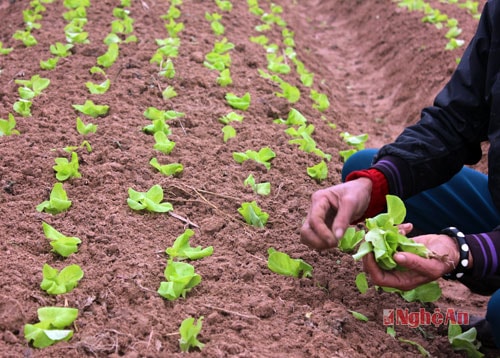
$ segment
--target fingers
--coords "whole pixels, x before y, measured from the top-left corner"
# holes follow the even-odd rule
[[[413,224],[411,223],[403,223],[399,225],[398,224],[398,229],[399,233],[405,236],[409,234],[413,229]]]

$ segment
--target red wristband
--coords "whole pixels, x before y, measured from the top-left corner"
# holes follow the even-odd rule
[[[388,187],[388,183],[383,173],[376,169],[367,169],[365,170],[355,171],[350,173],[346,178],[346,181],[349,181],[363,177],[368,178],[372,181],[372,188],[370,201],[369,205],[362,218],[359,219],[359,221],[372,217],[378,214],[384,210],[386,206],[386,196],[389,192]]]

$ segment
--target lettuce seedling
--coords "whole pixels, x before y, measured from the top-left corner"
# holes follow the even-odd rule
[[[0,137],[6,135],[4,136],[17,135],[21,133],[19,131],[15,129],[16,123],[16,121],[14,117],[10,112],[8,115],[8,119],[1,119],[0,117]]]
[[[163,199],[163,190],[160,185],[156,184],[151,187],[147,192],[140,192],[136,191],[131,188],[128,189],[129,198],[127,200],[129,207],[134,210],[145,210],[153,212],[159,212],[164,213],[173,210],[173,207],[171,203],[166,202],[160,203]]]
[[[225,69],[230,67],[231,63],[231,59],[230,54],[226,53],[227,54],[222,54],[213,51],[205,55],[205,57],[204,66],[212,70],[216,70],[220,72],[221,72]]]
[[[103,94],[107,92],[110,87],[110,83],[111,84],[109,79],[106,79],[105,81],[99,84],[95,84],[91,82],[90,81],[86,82],[86,86],[91,94]]]
[[[256,36],[250,37],[250,41],[254,43],[259,44],[263,46],[265,46],[268,44],[269,40],[269,39],[267,36],[263,35],[258,35],[260,36]]]
[[[12,49],[14,48],[7,48],[3,47],[3,43],[4,42],[0,41],[0,55],[7,55],[14,50]]]
[[[263,228],[266,224],[269,218],[269,214],[261,210],[261,209],[255,201],[250,202],[246,202],[242,203],[238,211],[242,216],[245,220],[246,223],[254,227]]]
[[[157,291],[160,295],[170,301],[174,300],[180,297],[184,298],[189,291],[200,283],[202,279],[200,275],[195,273],[195,269],[191,264],[183,262],[177,262],[169,259],[167,263],[167,267],[165,268],[164,275],[167,281],[161,282],[158,290]]]
[[[52,247],[52,251],[57,253],[63,257],[67,257],[74,253],[78,252],[78,245],[81,244],[81,240],[76,237],[69,237],[64,235],[58,231],[50,225],[45,222],[42,222],[42,225],[45,236],[50,240],[50,244]]]
[[[73,47],[73,45],[68,43],[69,44],[63,44],[59,42],[55,42],[57,43],[50,45],[50,52],[54,55],[58,57],[67,57],[71,55],[70,51]]]
[[[32,102],[29,100],[20,99],[13,104],[13,110],[17,113],[21,115],[23,117],[29,117],[33,114],[31,114],[31,110]]]
[[[179,342],[180,348],[182,352],[188,352],[190,348],[196,348],[203,349],[204,344],[199,341],[197,337],[200,332],[202,328],[202,324],[203,316],[200,316],[195,326],[194,322],[194,318],[190,317],[184,320],[183,321],[179,329],[180,336]]]
[[[55,295],[63,294],[71,292],[77,285],[79,281],[83,278],[84,274],[80,266],[75,264],[64,267],[61,271],[53,268],[49,264],[44,264],[42,274],[43,272],[43,279],[40,286],[42,290],[46,291],[48,294]]]
[[[235,112],[231,112],[226,115],[222,117],[219,118],[219,122],[226,125],[233,121],[242,122],[244,118],[244,116],[242,115],[240,115]]]
[[[175,21],[175,20],[171,18],[167,24],[165,24],[165,27],[170,37],[171,37],[175,38],[179,36],[178,34],[185,28],[184,23],[180,22],[179,23]]]
[[[271,166],[270,161],[277,156],[269,147],[264,147],[257,152],[252,150],[248,150],[245,152],[233,152],[233,159],[238,163],[242,163],[247,160],[253,160],[258,163],[263,165],[269,170]]]
[[[283,56],[278,56],[274,53],[270,53],[268,54],[267,55],[268,67],[267,67],[270,71],[275,73],[286,74],[290,73],[291,70],[289,65],[283,62],[284,61]]]
[[[479,351],[481,345],[476,339],[477,335],[477,331],[474,327],[462,333],[462,327],[458,324],[454,324],[450,323],[448,327],[448,339],[454,350],[459,351],[465,351],[467,356],[468,357],[479,358],[485,355]]]
[[[226,125],[221,129],[223,133],[223,140],[225,144],[229,139],[236,137],[236,130],[230,125]]]
[[[250,93],[246,93],[241,97],[239,97],[232,93],[227,93],[225,97],[228,103],[231,107],[245,111],[247,110],[250,105],[251,99]]]
[[[52,57],[54,58],[50,58],[45,61],[44,60],[40,60],[40,68],[43,70],[51,70],[55,69],[58,63],[59,59],[59,57]]]
[[[60,157],[55,159],[56,165],[52,166],[56,173],[56,179],[60,181],[64,181],[73,178],[80,178],[81,176],[78,170],[79,166],[78,154],[75,152],[71,152],[71,161],[68,161],[68,159]]]
[[[71,325],[78,316],[78,309],[65,307],[42,307],[37,310],[39,322],[35,324],[26,324],[24,327],[24,333],[25,339],[29,342],[33,341],[33,346],[36,348],[42,348],[50,346],[55,343],[61,341],[68,341],[73,335],[73,330],[65,329],[64,328]]]
[[[38,43],[36,39],[31,33],[32,32],[28,29],[24,31],[22,30],[18,30],[13,34],[12,38],[16,40],[22,41],[23,43],[26,47],[30,47],[35,45]]]
[[[231,2],[227,0],[215,0],[217,6],[223,11],[231,11],[233,7]]]
[[[299,60],[295,58],[292,60],[296,66],[296,70],[299,75],[300,75],[300,79],[303,85],[307,87],[311,87],[313,83],[314,79],[314,74],[305,69],[305,67],[304,63]]]
[[[318,92],[313,89],[311,89],[310,93],[310,97],[314,102],[313,107],[321,112],[322,112],[329,108],[330,104],[328,98],[325,94],[321,93]]]
[[[223,17],[221,15],[217,13],[213,13],[211,14],[207,12],[205,14],[205,19],[210,22],[211,28],[215,35],[220,36],[218,35],[223,35],[225,31],[225,27],[223,25],[220,21]]]
[[[217,79],[217,83],[222,87],[225,87],[232,84],[233,82],[231,77],[230,70],[229,68],[224,68],[220,73]]]
[[[350,310],[348,310],[353,316],[356,319],[363,322],[367,322],[370,320],[366,316],[356,311]]]
[[[252,174],[251,174],[245,179],[244,184],[244,186],[250,186],[254,192],[260,195],[266,196],[270,194],[271,186],[272,185],[268,182],[256,183],[254,178]]]
[[[26,99],[31,99],[41,94],[41,92],[49,86],[50,80],[46,78],[43,78],[38,75],[34,75],[28,80],[15,80],[15,83],[20,85],[19,91],[21,98]]]
[[[69,9],[76,9],[81,7],[86,8],[86,7],[90,7],[90,0],[64,0],[63,4],[64,6],[65,7]]]
[[[172,246],[166,249],[166,253],[172,259],[176,258],[180,260],[188,259],[195,260],[203,258],[209,256],[213,254],[213,246],[209,246],[203,249],[201,246],[194,247],[190,246],[190,238],[194,235],[194,231],[190,229],[186,229],[184,233],[177,237]]]
[[[360,292],[362,294],[366,293],[368,289],[369,288],[368,283],[366,276],[366,275],[363,271],[356,276],[355,282],[356,286]]]
[[[143,127],[142,129],[145,133],[150,134],[154,134],[158,132],[162,132],[167,136],[171,134],[172,134],[171,130],[169,125],[165,123],[165,118],[160,118],[162,119],[153,119],[151,124],[148,125]]]
[[[183,171],[183,165],[179,163],[174,163],[163,165],[159,164],[157,158],[152,158],[149,163],[162,174],[168,176],[175,176],[181,174]]]
[[[57,214],[66,211],[73,203],[67,198],[67,194],[63,187],[62,183],[58,182],[55,183],[51,192],[49,200],[44,201],[37,206],[36,210],[40,212],[44,211],[51,214]]]
[[[109,110],[109,106],[107,105],[97,105],[91,100],[86,100],[84,104],[82,105],[72,105],[73,108],[82,113],[90,116],[94,118],[107,115],[107,114]]]
[[[355,147],[356,150],[361,150],[365,148],[365,144],[368,139],[368,134],[353,135],[348,132],[342,132],[340,135],[347,144]]]
[[[398,339],[400,342],[409,344],[415,346],[421,355],[425,357],[431,357],[431,355],[423,346],[418,343],[414,341],[402,338],[398,338]]]
[[[185,116],[185,113],[172,110],[164,111],[165,110],[160,110],[154,107],[148,107],[143,114],[147,118],[151,120],[167,120],[179,118]]]
[[[328,175],[328,167],[325,161],[321,161],[321,162],[313,166],[309,167],[307,167],[307,174],[318,182],[320,182],[326,179]]]
[[[95,133],[97,130],[98,125],[91,123],[86,124],[79,118],[81,117],[77,117],[76,120],[76,126],[78,133],[82,135],[86,135],[91,133]]]
[[[166,154],[170,154],[174,148],[176,143],[173,141],[169,140],[166,134],[162,131],[159,131],[154,133],[154,138],[156,142],[153,147],[155,149],[161,152]]]
[[[292,108],[289,113],[286,121],[280,118],[275,120],[274,119],[274,123],[281,124],[285,124],[289,126],[297,125],[300,126],[304,125],[307,123],[307,119],[297,110],[293,108]]]
[[[292,259],[288,254],[281,252],[277,251],[272,247],[268,249],[268,267],[271,271],[281,275],[290,276],[298,278],[300,277],[303,278],[312,277],[312,266],[307,263],[301,259]]]
[[[97,56],[97,61],[98,65],[103,66],[101,67],[107,68],[111,67],[119,56],[119,48],[118,44],[114,43],[111,43],[108,47],[106,53],[98,57]]]
[[[389,270],[399,267],[392,257],[398,251],[410,252],[420,256],[428,258],[431,254],[424,244],[417,243],[398,232],[398,225],[402,223],[406,215],[406,209],[402,200],[396,196],[392,195],[386,195],[388,211],[371,218],[366,219],[366,226],[368,231],[363,242],[359,247],[357,253],[352,257],[357,261],[368,253],[373,252],[377,263],[382,269]]]
[[[173,98],[177,96],[177,92],[175,90],[173,86],[167,86],[162,92],[162,96],[164,100],[167,100]]]
[[[163,62],[160,64],[160,68],[159,75],[170,79],[174,78],[176,73],[174,66],[174,65],[171,59],[167,59],[167,61]]]

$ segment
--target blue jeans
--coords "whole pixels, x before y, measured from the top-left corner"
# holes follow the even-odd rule
[[[463,233],[470,234],[492,231],[500,222],[500,214],[494,205],[488,189],[488,180],[487,175],[464,166],[451,180],[437,187],[424,191],[405,200],[405,205],[408,212],[404,222],[411,222],[418,231],[424,233],[437,233],[442,229],[449,226],[457,226]],[[353,154],[346,162],[342,170],[342,182],[346,176],[353,171],[369,168],[376,153],[377,149],[366,149]],[[487,319],[492,326],[496,345],[500,348],[500,290],[497,290],[492,296],[488,304]]]

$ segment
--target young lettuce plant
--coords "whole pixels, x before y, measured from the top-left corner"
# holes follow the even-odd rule
[[[71,292],[78,284],[79,281],[83,278],[84,274],[80,266],[75,264],[64,267],[61,272],[47,264],[44,264],[42,272],[43,274],[43,279],[40,286],[42,290],[46,291],[48,294],[55,295],[63,294]]]
[[[108,47],[107,52],[97,58],[97,61],[98,65],[103,66],[101,67],[107,68],[111,67],[117,59],[119,55],[119,45],[115,43],[111,43]]]
[[[325,161],[323,159],[321,162],[313,166],[307,168],[307,174],[312,178],[318,182],[320,182],[324,180],[328,177],[328,167]]]
[[[67,194],[63,187],[62,183],[58,182],[53,185],[50,195],[49,200],[44,201],[37,206],[36,209],[37,211],[42,212],[44,211],[51,214],[57,214],[68,210],[72,203],[67,197]]]
[[[226,115],[219,118],[219,122],[226,125],[233,121],[242,122],[244,118],[244,116],[239,114],[235,112],[231,112]]]
[[[107,79],[100,84],[96,84],[90,81],[86,82],[86,86],[90,93],[93,94],[103,94],[107,92],[110,87],[111,83],[109,79]]]
[[[292,259],[288,254],[281,252],[277,251],[272,247],[268,249],[268,268],[272,271],[278,274],[288,276],[299,277],[303,278],[312,277],[312,266],[307,263],[301,259]]]
[[[96,132],[98,127],[96,124],[90,123],[86,124],[82,121],[80,117],[77,117],[76,120],[76,128],[79,134],[84,135],[85,135]]]
[[[107,114],[109,110],[109,106],[107,105],[97,105],[91,100],[86,100],[84,104],[82,105],[72,105],[73,108],[78,111],[82,113],[90,116],[94,118],[107,115]]]
[[[147,211],[164,213],[173,210],[173,207],[171,203],[165,202],[161,203],[164,195],[162,187],[157,184],[151,187],[147,192],[140,192],[136,191],[131,188],[128,189],[129,198],[127,200],[129,207],[134,210],[147,210]]]
[[[244,182],[244,186],[250,186],[254,192],[260,195],[266,196],[270,194],[271,186],[272,185],[268,182],[256,183],[255,179],[251,173],[245,180]]]
[[[174,163],[163,165],[159,164],[158,160],[155,157],[151,159],[149,163],[162,174],[168,176],[173,176],[180,175],[183,171],[183,165],[179,163]]]
[[[198,318],[196,325],[194,322],[194,317],[190,317],[183,320],[181,324],[179,329],[180,337],[179,342],[180,348],[182,352],[188,352],[192,348],[204,349],[204,344],[199,341],[197,337],[200,332],[202,328],[202,324],[203,316]]]
[[[261,210],[261,209],[255,201],[250,202],[243,202],[238,211],[242,216],[245,220],[246,223],[250,225],[255,227],[262,228],[266,226],[269,216],[269,214]]]
[[[263,165],[269,170],[271,166],[270,160],[276,157],[275,152],[268,147],[264,147],[257,152],[252,150],[248,150],[245,152],[233,152],[233,159],[238,163],[242,163],[247,160],[253,160],[258,163]]]
[[[236,137],[236,133],[237,135],[235,128],[230,125],[225,125],[221,130],[223,133],[223,140],[225,144],[229,139]]]
[[[73,178],[80,178],[81,176],[80,172],[78,171],[79,167],[79,161],[77,152],[71,152],[71,161],[68,161],[68,159],[60,157],[61,158],[55,158],[56,165],[53,166],[53,168],[56,173],[56,179],[60,181],[64,181]]]
[[[195,269],[191,264],[183,262],[177,262],[169,259],[167,263],[167,267],[165,268],[164,275],[167,281],[161,282],[157,292],[163,297],[170,301],[176,300],[180,297],[184,298],[189,291],[200,283],[202,279],[200,275],[195,273]]]
[[[78,245],[81,244],[81,240],[76,237],[69,237],[64,235],[58,231],[50,225],[45,222],[42,222],[42,225],[45,236],[50,240],[50,244],[52,247],[52,251],[57,253],[63,257],[67,257],[74,253],[78,252]]]
[[[174,148],[176,143],[173,141],[169,140],[166,134],[162,131],[159,131],[154,133],[154,138],[156,143],[154,144],[153,148],[165,154],[170,154]]]
[[[73,330],[64,328],[71,325],[74,322],[78,315],[78,309],[65,307],[42,307],[37,310],[39,322],[35,324],[26,324],[24,327],[24,336],[27,341],[32,343],[35,348],[44,348],[50,346],[59,341],[68,341],[73,335]]]
[[[13,48],[9,48],[3,47],[3,43],[4,42],[0,41],[0,55],[7,55],[13,51]]]
[[[185,259],[195,260],[203,258],[212,255],[213,251],[213,246],[210,246],[203,249],[201,246],[194,247],[190,246],[190,238],[194,235],[194,231],[190,229],[186,229],[184,233],[177,237],[172,246],[166,249],[166,253],[172,259],[184,260]]]
[[[476,339],[477,335],[477,331],[474,327],[464,332],[459,324],[454,324],[450,323],[448,327],[448,339],[454,350],[459,351],[465,351],[467,356],[473,358],[480,358],[485,355],[479,351],[481,345]]]
[[[14,117],[10,112],[8,115],[8,119],[1,119],[0,117],[0,137],[2,136],[19,135],[20,133],[19,131],[15,129],[16,125],[16,121]]]
[[[245,111],[249,108],[251,100],[251,98],[250,93],[246,93],[241,97],[236,96],[234,93],[227,93],[225,97],[228,103],[232,108],[239,109]]]
[[[318,111],[323,112],[329,108],[330,104],[328,98],[325,94],[321,93],[318,92],[313,89],[311,89],[310,94],[310,98],[314,101],[313,108],[317,109]]]

